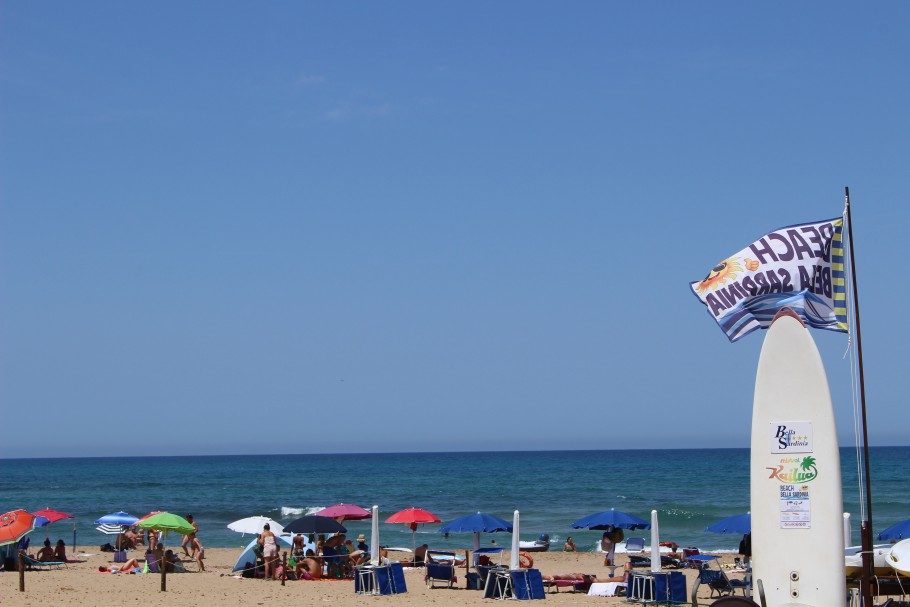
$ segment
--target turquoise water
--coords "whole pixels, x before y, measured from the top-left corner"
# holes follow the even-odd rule
[[[411,505],[432,510],[444,521],[481,510],[510,520],[514,508],[522,512],[522,539],[533,539],[542,532],[561,542],[570,533],[582,547],[592,548],[601,533],[572,530],[569,524],[578,517],[614,507],[648,519],[652,508],[659,510],[662,538],[707,549],[734,549],[740,537],[705,533],[704,527],[718,518],[748,511],[748,449],[725,450],[670,450],[314,455],[0,460],[0,512],[21,507],[31,510],[50,507],[75,513],[79,546],[96,546],[110,539],[94,530],[94,519],[121,509],[138,516],[161,509],[195,516],[200,525],[200,537],[206,546],[239,546],[248,540],[225,528],[233,520],[261,513],[286,523],[307,510],[340,502],[369,506],[379,504],[382,519]],[[872,449],[875,532],[899,520],[910,518],[910,484],[906,470],[910,447],[884,447]],[[854,513],[854,536],[858,542],[858,497],[854,451],[842,451],[845,510]],[[470,547],[470,536],[441,536],[432,525],[419,528],[417,539],[438,548]],[[411,532],[400,525],[380,525],[382,544],[411,546]],[[72,522],[63,521],[47,528],[53,537],[72,538]],[[369,534],[369,522],[348,522],[349,532]],[[483,541],[509,544],[509,534],[484,535]]]

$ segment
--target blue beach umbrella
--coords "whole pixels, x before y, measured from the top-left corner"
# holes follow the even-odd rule
[[[910,538],[910,519],[896,523],[878,534],[877,539],[883,541],[901,540],[906,538]]]
[[[257,559],[257,558],[253,550],[258,542],[258,537],[252,539],[238,558],[231,572],[237,572],[242,570],[247,562],[255,564]],[[292,548],[292,540],[285,536],[276,536],[280,542],[282,542]]]
[[[139,519],[123,511],[118,512],[105,515],[95,521],[95,525],[114,525],[131,526],[137,523]]]
[[[476,514],[465,516],[451,521],[440,528],[438,532],[445,533],[466,533],[470,532],[477,533],[489,533],[505,531],[512,532],[512,525],[506,521],[495,516],[485,513],[477,512]]]
[[[724,518],[706,527],[704,531],[724,534],[725,533],[746,534],[751,532],[751,513],[745,513]]]
[[[604,530],[608,529],[612,527],[630,529],[650,529],[651,525],[646,521],[633,515],[613,509],[593,514],[577,520],[571,524],[572,528],[579,529]]]

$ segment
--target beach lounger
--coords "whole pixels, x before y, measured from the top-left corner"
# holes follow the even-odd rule
[[[710,595],[713,599],[715,596],[720,597],[734,594],[734,589],[729,580],[722,570],[718,570],[706,568],[701,568],[699,572],[696,582],[693,588],[692,596],[695,597],[700,585],[707,585],[710,589]]]
[[[28,556],[24,556],[24,562],[28,570],[42,570],[59,569],[67,566],[66,562],[60,561],[40,561]]]
[[[455,573],[455,552],[428,551],[427,554],[425,580],[428,588],[434,588],[437,582],[445,584],[448,588],[452,588],[457,579]]]
[[[644,550],[645,546],[645,539],[641,537],[632,537],[625,540],[625,548],[627,553],[632,552],[640,552]]]
[[[629,559],[632,567],[639,568],[650,567],[651,561],[649,556],[629,555]],[[684,566],[683,562],[675,558],[663,555],[661,557],[661,567],[664,568],[676,569]]]

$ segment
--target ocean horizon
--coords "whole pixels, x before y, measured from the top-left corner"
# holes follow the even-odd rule
[[[749,448],[714,448],[710,449],[660,449],[430,452],[99,457],[7,458],[0,460],[0,510],[53,508],[74,513],[78,546],[96,548],[110,539],[96,530],[93,521],[106,513],[124,510],[139,517],[155,509],[194,515],[199,524],[201,542],[210,547],[238,547],[251,539],[227,530],[227,523],[247,516],[266,515],[283,524],[325,506],[341,502],[380,506],[381,521],[402,508],[417,506],[433,511],[444,521],[481,510],[508,519],[516,508],[522,514],[522,539],[528,540],[546,532],[558,546],[571,534],[582,549],[593,550],[600,532],[571,529],[571,522],[591,513],[614,508],[648,519],[653,508],[659,510],[661,538],[705,550],[735,550],[740,536],[707,533],[703,529],[715,520],[749,510]],[[871,447],[874,531],[908,517],[910,510],[910,483],[897,472],[910,454],[910,446]],[[854,542],[858,542],[859,512],[855,447],[840,449],[845,511],[853,513]],[[471,536],[439,534],[437,524],[419,527],[415,540],[436,548],[469,548]],[[410,547],[415,538],[405,526],[381,523],[381,544]],[[71,544],[73,521],[63,521],[34,532],[34,538],[59,537]],[[345,522],[350,534],[369,533],[369,521]],[[482,543],[509,544],[508,534],[484,534]],[[625,532],[627,536],[647,536],[647,531]]]

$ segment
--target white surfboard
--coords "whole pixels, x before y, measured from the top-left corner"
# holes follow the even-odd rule
[[[816,346],[808,330],[794,313],[786,310],[779,313],[767,331],[761,351],[756,378],[752,422],[750,474],[753,584],[761,581],[768,606],[844,607],[847,603],[844,567],[843,507],[839,456],[835,424],[826,374]]]

